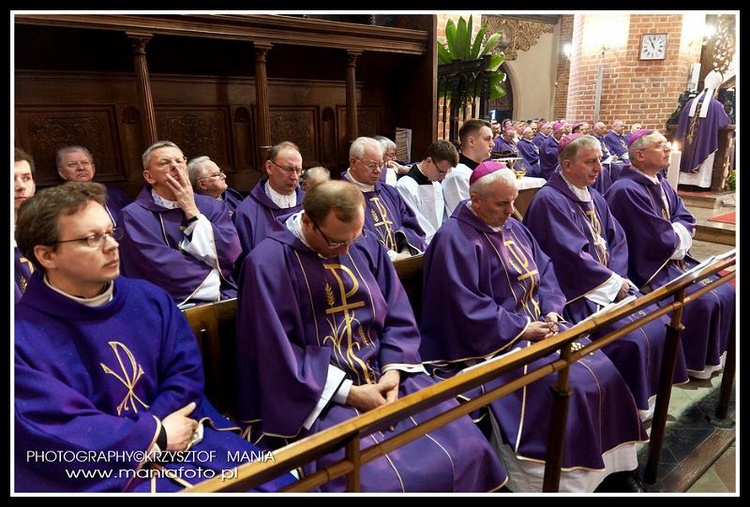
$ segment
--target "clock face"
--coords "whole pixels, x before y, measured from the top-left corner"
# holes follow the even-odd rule
[[[640,59],[645,60],[655,60],[664,59],[666,55],[666,44],[667,34],[643,34],[641,44]]]

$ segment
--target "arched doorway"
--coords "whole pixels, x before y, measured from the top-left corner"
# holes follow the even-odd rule
[[[514,119],[513,112],[513,92],[510,79],[508,74],[509,70],[506,63],[501,64],[501,70],[507,75],[503,85],[506,91],[506,93],[504,97],[497,99],[492,99],[488,101],[488,108],[490,119],[500,123],[502,120],[507,118]]]

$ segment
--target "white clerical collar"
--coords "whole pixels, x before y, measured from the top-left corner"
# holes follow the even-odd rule
[[[346,172],[346,179],[353,184],[363,192],[369,192],[374,191],[375,187],[374,185],[370,185],[359,182],[351,173],[349,168]]]
[[[297,198],[296,191],[294,191],[290,194],[282,194],[276,191],[270,186],[269,181],[266,181],[265,186],[265,193],[275,204],[281,208],[288,208],[296,206],[297,202]]]
[[[155,189],[152,188],[151,194],[156,204],[162,207],[169,209],[174,209],[179,207],[176,201],[171,201],[166,199],[158,194]]]
[[[472,206],[472,201],[467,201],[466,205],[474,215],[481,219],[476,213]],[[488,227],[494,231],[492,232],[500,232],[503,230],[504,226],[494,227],[490,226],[485,223]]]
[[[570,190],[574,193],[579,200],[583,202],[589,202],[592,200],[591,195],[587,186],[582,189],[570,183],[562,172],[560,174]]]
[[[299,211],[290,216],[285,222],[287,229],[298,239],[306,246],[315,252],[322,259],[327,259],[314,249],[308,242],[302,230],[301,217],[303,212]]]
[[[92,298],[83,298],[69,294],[59,289],[52,285],[45,274],[43,278],[44,282],[50,289],[76,302],[87,306],[94,307],[101,306],[111,301],[113,297],[113,281],[107,282],[107,288],[103,293]]]

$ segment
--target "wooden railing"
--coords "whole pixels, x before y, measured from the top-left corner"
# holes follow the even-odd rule
[[[568,375],[570,366],[586,355],[607,345],[633,330],[664,315],[671,315],[649,445],[649,456],[644,475],[646,483],[655,483],[672,385],[671,381],[678,348],[683,307],[709,291],[734,279],[735,250],[699,269],[631,302],[586,320],[553,337],[533,344],[513,354],[485,362],[467,371],[320,432],[273,451],[274,460],[248,463],[238,467],[232,479],[210,479],[183,491],[188,492],[236,492],[250,490],[290,470],[300,467],[326,454],[345,448],[345,458],[304,478],[283,489],[289,492],[308,491],[339,477],[347,476],[349,491],[359,491],[360,475],[362,466],[419,437],[547,375],[557,372],[558,377],[552,411],[543,491],[558,491],[565,433],[565,416],[567,412]],[[497,388],[441,414],[378,445],[360,449],[360,439],[374,432],[382,430],[405,418],[445,401],[509,372],[519,370],[524,366],[548,356],[549,362]],[[577,338],[655,304],[674,295],[672,301],[584,347],[574,351],[572,345]],[[730,345],[723,375],[720,397],[716,412],[718,418],[726,417],[734,376],[734,339]],[[688,295],[685,290],[691,285],[718,272],[720,277]]]

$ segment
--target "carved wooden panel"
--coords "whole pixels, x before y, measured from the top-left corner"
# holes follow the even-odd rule
[[[17,105],[15,109],[15,144],[25,150],[33,156],[36,168],[36,182],[38,187],[52,186],[62,182],[57,172],[55,158],[57,149],[69,145],[78,145],[86,147],[95,158],[96,172],[95,180],[106,184],[112,182],[123,182],[127,180],[119,154],[118,126],[116,109],[114,105],[91,106],[27,106]]]
[[[315,106],[300,107],[270,106],[270,120],[271,143],[276,144],[283,141],[291,141],[298,145],[303,159],[303,167],[309,167],[320,164],[319,145],[319,108]]]
[[[156,106],[155,111],[159,138],[172,141],[180,147],[186,157],[191,158],[207,155],[223,169],[231,173],[235,164],[231,155],[233,148],[233,141],[230,110],[227,106],[217,105],[204,107],[198,106]]]
[[[375,106],[358,106],[357,113],[358,136],[366,136],[387,135],[390,139],[395,135],[394,133],[386,134],[382,133],[382,115],[381,107]],[[339,150],[340,158],[344,160],[348,160],[348,155],[349,141],[355,140],[350,138],[346,130],[346,105],[337,106],[339,130]]]

